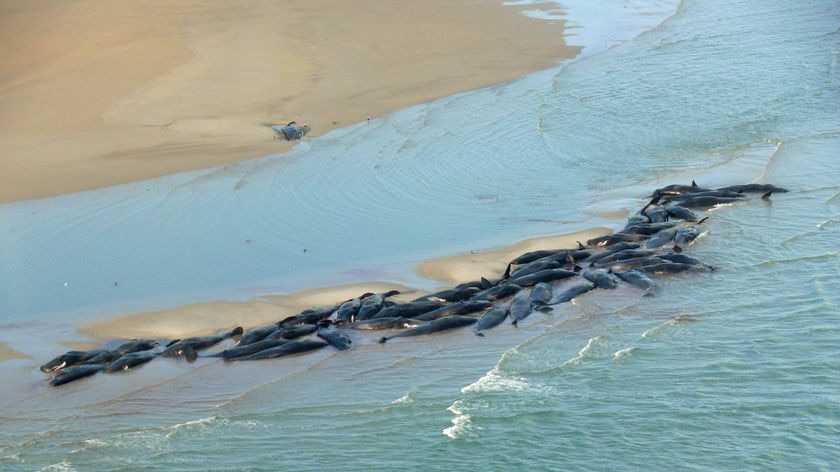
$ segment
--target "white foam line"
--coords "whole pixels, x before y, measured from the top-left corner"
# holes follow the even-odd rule
[[[457,400],[446,410],[450,411],[455,416],[451,420],[452,426],[445,428],[441,433],[452,439],[457,439],[467,437],[476,437],[482,428],[474,426],[470,415],[466,414],[461,408],[462,400]]]
[[[576,365],[580,363],[592,349],[594,343],[602,337],[600,336],[589,339],[587,343],[579,352],[577,356],[563,363],[560,367],[564,367]]]
[[[613,360],[616,361],[620,360],[627,357],[630,357],[632,353],[638,349],[637,347],[629,347],[615,352],[613,356]]]

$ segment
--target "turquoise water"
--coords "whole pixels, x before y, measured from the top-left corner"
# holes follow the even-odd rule
[[[502,86],[447,98],[306,142],[288,155],[101,191],[0,207],[2,270],[0,340],[36,358],[0,363],[4,394],[0,404],[0,466],[4,470],[392,470],[396,469],[671,470],[840,470],[840,111],[840,6],[834,2],[755,2],[722,0],[681,2],[675,14],[651,30],[563,66]],[[617,227],[625,220],[596,215],[622,209],[637,210],[653,187],[693,179],[709,187],[757,180],[790,188],[792,192],[712,211],[706,233],[689,251],[717,268],[713,273],[668,277],[656,297],[643,297],[629,289],[588,294],[547,314],[535,313],[515,328],[504,324],[480,339],[465,331],[380,345],[365,336],[347,353],[320,352],[283,361],[231,366],[216,362],[154,362],[126,376],[98,376],[59,389],[47,388],[37,366],[52,354],[53,341],[72,332],[72,322],[141,307],[287,291],[361,279],[388,279],[422,287],[436,285],[411,274],[412,264],[427,258],[602,225]],[[662,2],[637,3],[641,11],[660,11]]]

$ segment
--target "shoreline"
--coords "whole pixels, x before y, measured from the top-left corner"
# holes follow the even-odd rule
[[[0,78],[2,147],[0,151],[0,175],[6,176],[0,190],[0,202],[5,203],[78,192],[259,158],[288,151],[296,143],[277,140],[267,123],[308,122],[313,137],[411,106],[459,93],[505,83],[532,72],[547,69],[579,54],[580,48],[565,45],[563,21],[534,19],[521,14],[523,8],[490,1],[475,3],[439,0],[411,6],[366,0],[365,4],[334,5],[315,0],[286,7],[267,0],[234,5],[218,0],[195,0],[165,7],[120,0],[105,3],[83,0],[69,4],[32,4],[20,1],[7,2],[0,11],[0,54],[8,68]]]
[[[243,301],[212,301],[186,305],[160,311],[129,313],[85,321],[74,325],[80,335],[106,342],[115,339],[142,337],[171,339],[210,334],[240,326],[247,329],[278,321],[306,309],[338,303],[358,296],[365,292],[383,292],[396,289],[401,292],[394,300],[407,301],[423,295],[426,291],[394,283],[381,281],[366,281],[330,287],[318,287],[285,295],[262,295]],[[509,261],[528,251],[577,247],[577,241],[582,241],[610,233],[609,228],[593,228],[588,230],[558,235],[526,239],[505,247],[448,256],[425,261],[415,266],[415,272],[421,277],[439,282],[447,287],[483,277],[497,277],[502,275]]]
[[[284,295],[271,294],[261,295],[242,301],[217,300],[177,306],[170,309],[122,313],[88,319],[71,324],[76,336],[49,339],[53,344],[75,349],[92,349],[115,340],[137,338],[170,339],[208,335],[240,326],[247,329],[279,321],[306,309],[337,304],[367,292],[384,292],[397,289],[401,293],[391,298],[397,301],[408,301],[428,293],[424,290],[387,281],[364,281],[345,285],[317,287]],[[440,287],[445,288],[483,277],[492,278],[501,276],[510,260],[526,252],[537,250],[572,248],[577,247],[577,242],[611,233],[610,229],[600,227],[563,234],[525,239],[510,245],[486,250],[452,255],[424,261],[414,267],[415,273],[422,278],[440,282]],[[29,362],[45,362],[30,353],[25,353],[0,341],[0,363],[15,360],[25,360]]]
[[[298,313],[304,309],[333,304],[355,297],[367,291],[378,292],[397,289],[404,293],[394,298],[400,300],[415,298],[427,292],[418,288],[379,280],[370,280],[363,282],[333,286],[325,285],[280,295],[257,295],[242,301],[220,300],[178,305],[163,310],[116,312],[79,321],[67,325],[73,332],[46,339],[56,345],[71,346],[81,342],[88,347],[117,339],[138,337],[169,338],[211,334],[240,325],[246,329],[273,322]],[[503,273],[508,261],[526,252],[543,249],[576,248],[578,242],[613,232],[611,228],[595,226],[584,230],[520,240],[512,243],[483,250],[452,254],[419,262],[412,269],[413,273],[423,279],[439,283],[434,289],[451,287],[465,281],[497,277]],[[754,182],[761,178],[766,166],[766,154],[776,150],[777,146],[762,146],[736,159],[699,171],[692,172],[692,176],[717,186],[731,185],[740,182]],[[35,357],[32,352],[5,345],[6,350],[0,349],[0,362]],[[597,208],[593,213],[603,217],[624,219],[630,215],[628,210]],[[625,188],[625,193],[642,195],[650,185],[650,181]],[[726,172],[721,171],[720,166],[726,166]]]

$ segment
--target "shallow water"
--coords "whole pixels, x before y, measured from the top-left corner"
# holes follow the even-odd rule
[[[557,71],[552,69],[512,84],[446,98],[328,134],[320,139],[304,142],[290,153],[241,164],[52,199],[2,206],[0,251],[9,263],[3,268],[0,298],[7,309],[1,320],[66,320],[143,309],[163,308],[210,299],[240,299],[362,280],[388,279],[429,285],[413,276],[412,266],[427,258],[507,244],[523,238],[588,228],[602,223],[578,212],[580,197],[601,202],[597,195],[583,192],[592,175],[570,174],[559,187],[555,153],[541,145],[540,114]],[[615,31],[600,40],[594,25],[586,37],[596,51],[615,41]],[[668,11],[654,1],[660,20]]]
[[[840,248],[840,70],[840,8],[832,2],[764,2],[681,2],[676,15],[644,34],[567,65],[508,84],[415,107],[304,143],[288,155],[113,189],[0,207],[3,317],[0,340],[35,358],[0,362],[4,391],[0,412],[0,463],[4,470],[275,470],[279,464],[299,471],[332,468],[362,470],[485,468],[636,470],[835,470],[840,468]],[[93,377],[59,389],[47,388],[37,366],[56,353],[57,345],[30,341],[68,339],[74,321],[126,309],[216,298],[234,298],[371,278],[433,286],[410,272],[414,263],[433,256],[502,245],[524,238],[605,225],[619,227],[625,219],[597,215],[620,209],[637,210],[654,186],[693,179],[709,187],[758,180],[789,188],[792,192],[712,210],[707,232],[688,252],[715,266],[715,272],[667,277],[656,297],[644,297],[630,288],[590,293],[547,314],[534,313],[515,328],[507,323],[478,338],[467,331],[380,343],[359,333],[354,350],[248,364],[154,362],[128,375]]]

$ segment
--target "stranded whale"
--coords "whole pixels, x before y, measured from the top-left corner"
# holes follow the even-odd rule
[[[58,386],[104,372],[126,372],[160,357],[183,357],[195,362],[199,352],[231,338],[239,342],[235,346],[202,356],[203,362],[210,362],[220,357],[227,361],[277,358],[332,346],[335,352],[351,349],[365,342],[364,330],[388,330],[393,333],[379,338],[380,344],[399,337],[422,336],[472,325],[475,335],[500,325],[509,317],[514,325],[537,311],[552,311],[551,307],[595,290],[613,289],[626,284],[642,291],[644,295],[653,295],[657,287],[656,278],[680,273],[712,271],[713,267],[685,253],[703,231],[704,209],[723,204],[746,202],[756,193],[766,200],[774,193],[785,193],[786,189],[767,184],[738,185],[715,189],[702,187],[693,182],[689,185],[674,184],[654,190],[648,202],[617,232],[578,244],[577,248],[530,251],[511,260],[501,278],[481,278],[404,302],[391,299],[400,292],[365,293],[335,305],[308,309],[270,324],[252,328],[244,332],[242,328],[219,334],[171,341],[139,339],[122,342],[117,347],[65,352],[39,367],[52,376],[47,383]],[[291,133],[300,128],[290,122],[284,129]],[[354,335],[361,343],[352,342],[348,330],[356,330]],[[617,294],[628,292],[611,290]]]

